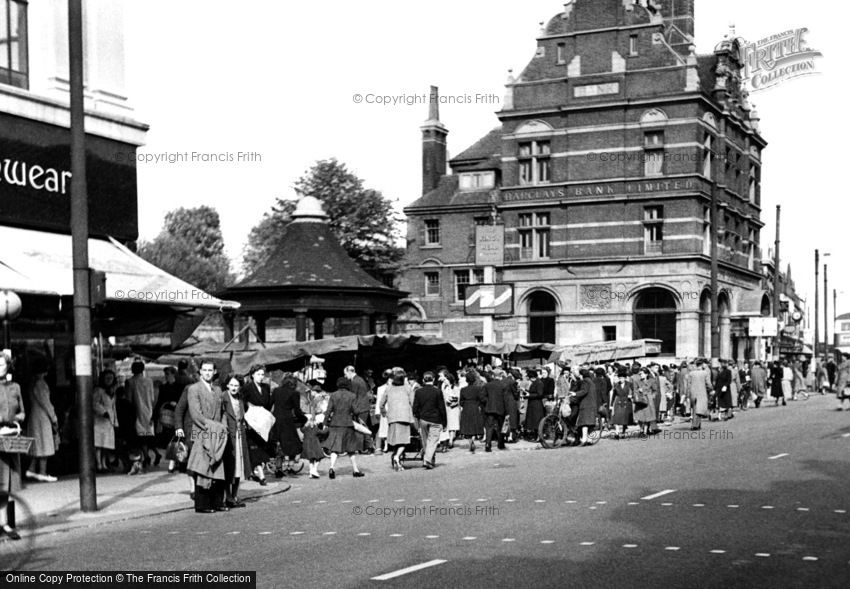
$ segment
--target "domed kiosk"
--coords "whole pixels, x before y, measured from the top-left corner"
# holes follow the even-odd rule
[[[292,216],[292,220],[285,228],[278,247],[256,271],[225,291],[227,298],[241,303],[240,314],[253,317],[257,326],[257,337],[265,342],[265,323],[271,317],[294,317],[296,321],[296,341],[307,340],[307,318],[313,320],[315,340],[323,338],[322,325],[325,318],[359,317],[361,335],[374,334],[376,321],[380,318],[386,320],[388,331],[392,332],[398,310],[398,302],[407,294],[385,286],[362,270],[343,248],[330,229],[327,216],[319,200],[310,196],[300,199]]]

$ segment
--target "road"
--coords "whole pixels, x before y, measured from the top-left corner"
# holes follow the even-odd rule
[[[850,574],[850,412],[838,412],[832,396],[740,413],[728,422],[704,424],[702,432],[690,432],[686,423],[676,424],[651,439],[603,440],[594,447],[470,454],[461,448],[438,457],[438,468],[428,472],[417,466],[400,473],[391,471],[386,457],[362,457],[359,462],[368,476],[354,480],[346,459],[340,459],[336,480],[295,478],[291,491],[225,514],[205,515],[183,512],[39,538],[31,570],[256,570],[261,587],[570,587],[609,586],[710,587],[844,587]],[[426,563],[423,568],[385,580],[372,579]]]

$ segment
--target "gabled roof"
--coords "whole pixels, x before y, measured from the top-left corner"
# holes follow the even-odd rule
[[[455,175],[442,176],[437,188],[424,195],[403,209],[407,212],[414,209],[421,208],[447,206],[470,206],[487,204],[491,203],[490,189],[477,190],[473,191],[459,191],[459,177]]]
[[[501,154],[502,136],[502,125],[494,128],[468,148],[450,161],[453,167],[457,163],[464,163],[476,160],[491,160],[495,158],[496,163]]]

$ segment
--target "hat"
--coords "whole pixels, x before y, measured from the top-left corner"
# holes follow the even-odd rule
[[[350,390],[350,380],[344,377],[341,377],[337,379],[336,383],[336,387],[337,389],[341,389]]]

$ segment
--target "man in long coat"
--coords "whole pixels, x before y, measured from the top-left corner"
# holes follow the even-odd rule
[[[765,395],[767,386],[767,372],[760,361],[756,361],[750,373],[752,393],[756,395],[755,404],[757,409]]]
[[[493,379],[485,385],[486,404],[484,409],[486,434],[485,439],[485,451],[490,453],[494,431],[496,434],[497,445],[498,449],[505,449],[505,441],[502,429],[506,412],[506,403],[505,398],[508,393],[507,384],[503,381],[504,373],[500,368],[493,371]]]
[[[701,425],[701,419],[708,416],[708,397],[712,389],[710,372],[706,369],[703,361],[698,361],[695,369],[689,372],[687,385],[690,396],[692,422],[691,429],[696,430],[700,429]]]
[[[201,364],[200,370],[201,380],[186,388],[189,413],[192,419],[192,432],[193,444],[186,469],[195,474],[195,511],[201,513],[210,513],[229,510],[223,505],[224,493],[224,452],[227,441],[227,429],[223,411],[223,397],[221,389],[213,383],[214,365],[210,360]]]

